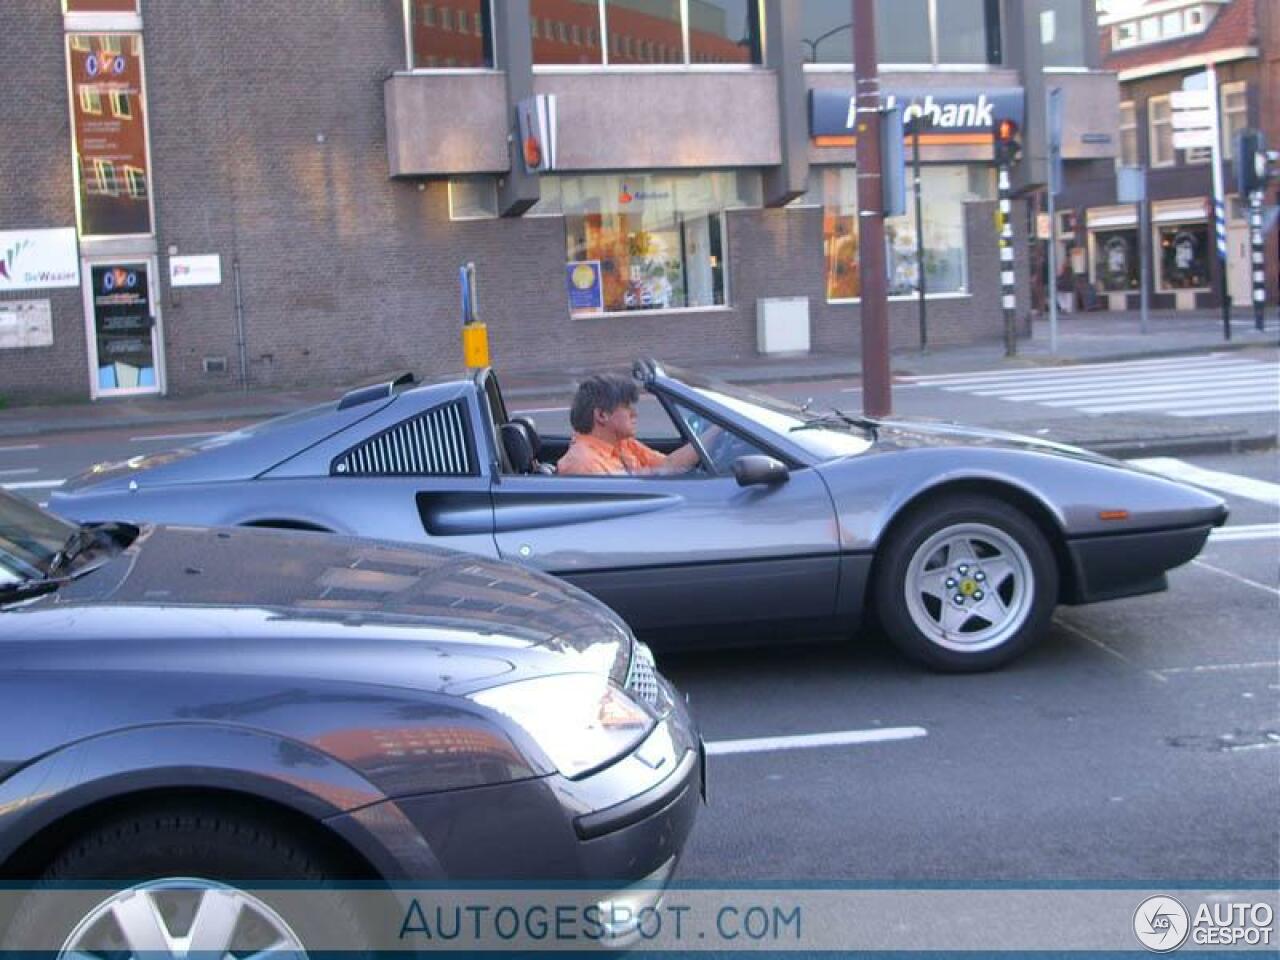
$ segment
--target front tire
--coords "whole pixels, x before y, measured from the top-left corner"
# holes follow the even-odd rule
[[[354,909],[339,893],[324,888],[341,876],[304,839],[252,815],[191,808],[126,815],[110,821],[79,838],[50,865],[19,910],[6,935],[4,949],[27,953],[37,946],[43,955],[58,957],[166,955],[166,950],[187,948],[208,955],[316,956],[327,951],[360,951],[365,938]]]
[[[1057,601],[1058,573],[1053,551],[1037,525],[1021,511],[988,496],[954,495],[908,515],[893,531],[878,557],[874,596],[879,620],[894,643],[911,658],[944,672],[974,672],[998,668],[1023,652],[1044,634]]]

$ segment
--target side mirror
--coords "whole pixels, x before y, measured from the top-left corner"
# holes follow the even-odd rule
[[[733,473],[738,484],[743,487],[762,485],[771,486],[786,482],[789,478],[789,471],[786,465],[772,457],[761,455],[747,455],[739,458],[732,463]]]

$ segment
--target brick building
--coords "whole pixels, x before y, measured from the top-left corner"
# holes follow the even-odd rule
[[[860,341],[854,158],[847,124],[853,36],[846,0],[279,0],[16,0],[0,42],[0,71],[12,91],[0,109],[0,395],[12,400],[345,383],[404,368],[435,375],[460,366],[458,266],[474,261],[496,366],[511,370],[615,364],[646,353],[693,364],[756,354],[759,321],[781,297],[814,349],[856,351]],[[1116,80],[1099,68],[1091,0],[883,0],[878,10],[885,90],[922,116],[922,244],[911,211],[888,226],[893,343],[917,342],[917,284],[924,276],[932,344],[996,338],[1002,329],[990,124],[999,114],[1019,122],[1026,147],[1014,181],[1025,197],[1045,176],[1043,101],[1046,79],[1069,89],[1066,152],[1069,178],[1114,164]],[[555,169],[528,172],[516,112],[545,94],[553,100]],[[1015,205],[1020,309],[1028,310],[1031,207]]]
[[[1137,206],[1118,203],[1115,182],[1102,177],[1065,194],[1060,245],[1082,283],[1105,309],[1133,309],[1139,304],[1139,243],[1149,244],[1152,258],[1151,304],[1159,310],[1221,307],[1222,268],[1215,251],[1212,174],[1209,149],[1176,149],[1171,95],[1190,77],[1215,68],[1219,95],[1228,240],[1227,291],[1238,308],[1247,309],[1253,300],[1248,201],[1239,195],[1233,161],[1235,134],[1245,128],[1265,128],[1273,149],[1277,144],[1277,50],[1280,46],[1280,17],[1275,0],[1132,0],[1115,4],[1099,21],[1102,66],[1117,73],[1121,89],[1120,164],[1147,168],[1151,234],[1140,238]],[[1275,304],[1277,261],[1275,233],[1269,237],[1266,258],[1268,302]]]

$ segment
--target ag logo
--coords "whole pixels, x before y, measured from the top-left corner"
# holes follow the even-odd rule
[[[1133,922],[1135,935],[1144,947],[1154,952],[1163,953],[1175,950],[1184,943],[1189,933],[1190,921],[1187,911],[1179,901],[1169,896],[1158,895],[1149,898],[1140,905],[1135,913]]]

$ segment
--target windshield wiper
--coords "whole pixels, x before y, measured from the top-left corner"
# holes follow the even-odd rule
[[[57,590],[67,580],[59,578],[43,578],[39,579],[23,580],[8,584],[0,585],[0,604],[5,604],[18,600],[27,599]]]
[[[878,440],[878,432],[879,422],[870,418],[851,415],[833,407],[829,414],[817,416],[791,428],[790,432],[794,432],[812,429],[821,429],[849,425],[857,427],[865,431],[873,441]]]

